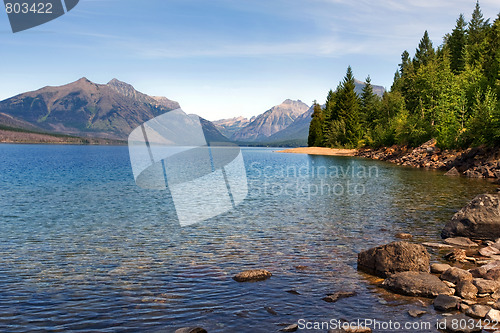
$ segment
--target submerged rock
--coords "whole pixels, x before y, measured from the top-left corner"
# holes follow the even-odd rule
[[[431,298],[435,297],[441,294],[448,295],[452,295],[453,291],[448,287],[436,276],[428,273],[420,272],[400,272],[402,273],[397,273],[389,277],[383,282],[382,286],[391,291],[401,294],[411,296],[417,296]]]
[[[395,236],[396,238],[406,240],[411,239],[414,237],[411,234],[407,233],[397,233]]]
[[[463,208],[453,216],[452,220],[446,225],[442,232],[442,237],[447,238],[459,236],[468,237],[475,239],[492,240],[497,240],[500,236],[500,200],[497,194],[483,194],[476,197]]]
[[[427,313],[426,311],[417,309],[411,309],[413,310],[409,310],[408,313],[411,317],[416,318],[420,317]]]
[[[459,306],[461,300],[457,297],[448,295],[441,294],[435,299],[433,304],[435,309],[439,311],[447,312],[448,311],[457,310]]]
[[[282,329],[281,330],[281,331],[286,332],[294,332],[298,330],[298,324],[293,324],[291,325],[290,325]]]
[[[175,333],[206,333],[208,332],[204,329],[199,327],[188,327],[184,328],[181,328],[176,330]]]
[[[262,281],[267,279],[271,277],[272,275],[269,271],[262,269],[256,269],[254,270],[249,270],[239,273],[233,277],[234,280],[238,282],[251,282]]]
[[[357,293],[355,292],[338,292],[327,296],[323,298],[324,301],[329,302],[335,302],[343,298],[347,298],[351,297],[356,296]]]
[[[403,241],[399,241],[367,250],[358,254],[358,269],[362,271],[382,277],[386,277],[394,273],[410,271],[425,272],[430,272],[430,256],[425,247],[419,244],[413,244]]]
[[[460,172],[455,168],[457,167],[454,167],[449,170],[449,171],[445,173],[445,176],[460,176]]]
[[[444,258],[449,261],[456,262],[461,262],[466,261],[467,257],[466,251],[463,249],[453,249],[453,251],[445,255]]]

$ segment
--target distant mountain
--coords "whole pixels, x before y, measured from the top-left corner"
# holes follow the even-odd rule
[[[309,128],[313,111],[313,106],[308,111],[299,117],[291,124],[286,128],[280,131],[269,137],[266,141],[270,144],[280,144],[286,142],[292,142],[298,145],[307,145],[307,140],[309,132]],[[355,90],[360,96],[366,83],[355,79]],[[385,91],[385,87],[374,85],[372,85],[374,93],[379,96],[382,97]]]
[[[257,117],[247,125],[237,131],[231,136],[231,140],[241,142],[252,142],[267,141],[268,138],[274,134],[286,128],[290,125],[300,116],[309,110],[309,106],[299,100],[295,101],[288,99],[281,104],[274,107]]]
[[[107,84],[95,84],[84,77],[72,83],[56,87],[47,87],[34,91],[21,94],[0,102],[0,125],[48,133],[57,133],[85,137],[109,138],[113,139],[126,140],[131,131],[145,122],[157,116],[180,107],[178,103],[165,97],[152,97],[138,91],[130,84],[114,79]],[[212,136],[213,141],[220,141],[227,140],[215,127],[212,123],[202,119],[203,128]]]
[[[218,129],[222,134],[229,138],[230,137],[236,132],[246,126],[256,118],[257,117],[253,117],[250,119],[241,116],[239,117],[231,118],[227,119],[223,119],[215,121],[213,123]]]
[[[355,91],[360,97],[362,93],[362,91],[363,89],[366,84],[365,82],[355,79]],[[382,97],[385,91],[385,88],[381,86],[375,85],[372,84],[373,92],[375,94],[379,96],[380,97]]]
[[[266,140],[270,143],[292,142],[292,141],[297,143],[297,145],[307,145],[307,140],[309,133],[309,128],[313,111],[313,105],[307,111],[300,116],[291,124],[286,128],[276,133],[271,136]]]

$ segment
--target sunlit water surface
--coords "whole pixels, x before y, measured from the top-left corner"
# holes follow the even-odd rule
[[[299,319],[315,321],[371,319],[401,321],[434,321],[437,317],[432,309],[421,319],[411,319],[406,312],[417,305],[409,298],[395,297],[375,287],[371,278],[356,271],[356,258],[359,251],[395,240],[394,235],[399,231],[414,234],[414,241],[437,241],[442,227],[458,209],[477,194],[494,191],[494,187],[486,181],[447,177],[441,172],[404,168],[365,159],[281,154],[265,148],[244,148],[243,153],[248,176],[249,196],[236,209],[202,223],[180,228],[172,202],[167,192],[141,189],[134,184],[127,147],[0,145],[0,332],[172,332],[183,326],[202,326],[210,332],[276,332],[285,324],[297,323]],[[266,268],[274,274],[268,281],[253,283],[236,283],[231,277],[238,272],[250,268]],[[356,290],[357,296],[327,304],[322,299],[327,293]]]

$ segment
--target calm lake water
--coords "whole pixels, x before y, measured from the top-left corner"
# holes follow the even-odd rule
[[[134,182],[127,147],[0,145],[0,332],[172,332],[184,326],[202,326],[210,332],[276,332],[283,327],[278,324],[295,323],[300,319],[315,321],[371,319],[409,321],[434,321],[437,317],[432,309],[419,320],[409,318],[406,312],[416,304],[408,298],[393,296],[375,287],[367,276],[356,271],[357,252],[393,240],[396,232],[409,232],[415,236],[415,241],[438,241],[441,229],[454,213],[477,194],[494,191],[494,186],[483,180],[444,177],[442,172],[411,169],[359,158],[327,157],[274,153],[273,149],[257,148],[242,149],[250,188],[248,198],[235,209],[205,222],[181,228],[178,224],[172,200],[166,192],[140,189]],[[231,277],[243,269],[264,268],[274,273],[272,279],[256,283],[236,283]],[[332,303],[321,301],[327,293],[355,290],[358,296]],[[300,295],[286,292],[296,290]]]

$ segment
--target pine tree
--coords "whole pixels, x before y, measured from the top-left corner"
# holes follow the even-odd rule
[[[308,140],[308,147],[318,147],[323,146],[324,137],[323,136],[323,124],[325,120],[323,110],[319,104],[314,101],[312,119],[310,124]]]
[[[458,74],[462,72],[465,68],[466,55],[466,51],[465,47],[467,42],[466,29],[467,24],[463,15],[461,13],[458,19],[457,18],[456,26],[452,33],[448,39],[448,45],[450,53],[450,67],[454,74]]]
[[[485,38],[488,33],[489,27],[489,19],[485,20],[481,11],[480,7],[479,2],[476,2],[476,6],[472,14],[471,22],[470,20],[467,31],[467,61],[469,65],[479,67],[484,61],[484,57],[487,46],[486,43]]]
[[[369,75],[366,79],[366,83],[363,88],[361,96],[360,121],[364,129],[374,127],[374,123],[377,118],[378,108],[378,104],[379,100],[378,96],[373,93],[373,87],[371,84],[371,79]]]
[[[477,1],[474,11],[473,11],[471,20],[467,31],[468,33],[468,44],[473,45],[481,43],[483,40],[485,31],[489,25],[489,19],[485,20],[481,11],[479,1]]]
[[[410,70],[411,61],[409,53],[406,50],[402,53],[401,58],[402,61],[399,65],[401,77],[404,77],[406,73],[407,75],[409,68]]]
[[[360,102],[358,96],[355,91],[355,79],[350,65],[347,70],[346,75],[342,83],[342,88],[338,99],[336,103],[340,122],[344,124],[344,135],[340,138],[340,142],[343,146],[352,147],[357,147],[361,132],[360,128],[359,113]]]
[[[485,57],[485,61],[483,65],[484,74],[488,81],[488,85],[494,90],[499,97],[500,95],[500,13],[497,18],[494,22],[486,38],[486,42],[487,48]]]
[[[423,37],[420,42],[415,54],[414,60],[413,62],[416,68],[427,65],[435,56],[435,51],[432,42],[429,37],[427,30],[426,30]]]

